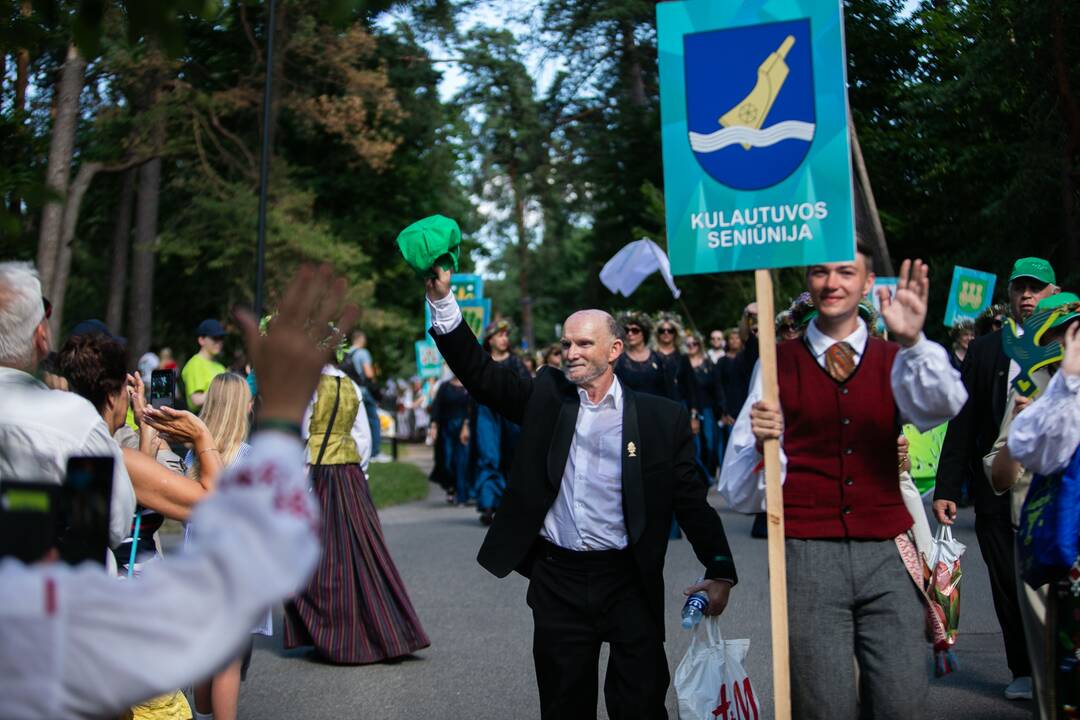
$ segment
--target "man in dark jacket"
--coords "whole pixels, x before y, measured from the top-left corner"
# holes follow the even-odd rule
[[[679,403],[623,388],[611,369],[623,346],[618,326],[609,314],[592,309],[575,313],[565,321],[562,343],[565,357],[564,373],[545,366],[535,378],[524,378],[495,364],[476,342],[449,290],[450,272],[440,269],[427,285],[427,298],[432,310],[432,334],[445,360],[475,399],[521,426],[521,435],[503,502],[479,552],[479,563],[500,578],[515,570],[530,578],[527,600],[534,617],[533,655],[544,718],[596,717],[600,645],[610,643],[610,661],[605,682],[605,701],[611,718],[666,718],[665,697],[670,678],[664,648],[663,565],[673,511],[704,567],[705,580],[686,590],[708,594],[708,614],[722,613],[737,575],[720,518],[706,500],[706,489],[697,478],[688,410]]]
[[[938,523],[953,525],[963,484],[968,481],[975,512],[975,529],[982,556],[987,565],[996,613],[1002,630],[1008,664],[1014,678],[1004,692],[1008,699],[1031,699],[1031,672],[1018,603],[1013,556],[1014,540],[1008,495],[996,495],[983,475],[982,462],[998,435],[1005,410],[1010,379],[1017,368],[1003,352],[1002,329],[973,340],[968,349],[961,368],[961,377],[970,397],[961,412],[950,422],[939,461],[933,507]],[[1010,275],[1008,292],[1011,314],[1019,323],[1030,316],[1041,299],[1058,292],[1054,270],[1046,260],[1028,257],[1017,260]]]

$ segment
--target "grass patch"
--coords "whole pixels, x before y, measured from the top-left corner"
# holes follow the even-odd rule
[[[427,476],[413,464],[404,462],[369,463],[368,480],[371,495],[376,508],[380,509],[394,505],[420,500],[427,496],[429,482]]]

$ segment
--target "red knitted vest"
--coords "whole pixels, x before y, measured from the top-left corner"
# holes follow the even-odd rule
[[[853,375],[842,386],[831,378],[802,340],[791,340],[778,346],[778,377],[780,401],[785,421],[783,448],[788,460],[783,490],[786,537],[796,538],[892,539],[913,525],[899,490],[896,439],[901,426],[891,387],[891,372],[898,345],[871,337]]]

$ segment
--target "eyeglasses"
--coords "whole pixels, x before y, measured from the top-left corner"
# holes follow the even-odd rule
[[[633,326],[629,326],[624,329],[627,334],[638,334],[642,333],[642,329],[639,327]]]
[[[698,347],[699,343],[696,341],[687,341],[685,345],[689,348]]]
[[[42,298],[44,310],[44,319],[50,319],[52,311],[52,304],[47,298],[43,296]]]
[[[796,326],[792,324],[783,324],[780,328],[782,332],[792,332],[796,331]]]
[[[675,331],[674,328],[666,327],[660,327],[657,332],[659,334],[674,334]]]

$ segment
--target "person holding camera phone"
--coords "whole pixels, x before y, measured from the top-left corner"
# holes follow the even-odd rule
[[[354,305],[342,306],[347,285],[326,266],[319,269],[303,267],[285,290],[277,318],[265,337],[259,335],[256,319],[248,312],[237,312],[249,353],[259,370],[263,401],[250,455],[225,471],[214,494],[196,508],[193,519],[212,541],[196,542],[183,554],[148,567],[137,583],[118,583],[93,567],[24,563],[9,557],[0,562],[0,718],[95,718],[119,714],[134,703],[206,677],[235,655],[261,611],[302,588],[321,554],[318,537],[319,515],[305,472],[299,430],[301,418],[340,333],[328,339],[309,336],[309,328],[327,327],[330,321],[346,332],[359,313]]]
[[[20,262],[0,262],[0,476],[8,481],[51,482],[59,484],[64,481],[68,458],[74,456],[111,456],[115,460],[111,491],[109,541],[111,547],[117,547],[129,534],[131,517],[135,509],[135,494],[118,447],[111,437],[111,432],[94,406],[74,393],[52,390],[34,378],[33,373],[50,352],[49,318],[51,307],[43,297],[39,276],[31,264]]]

